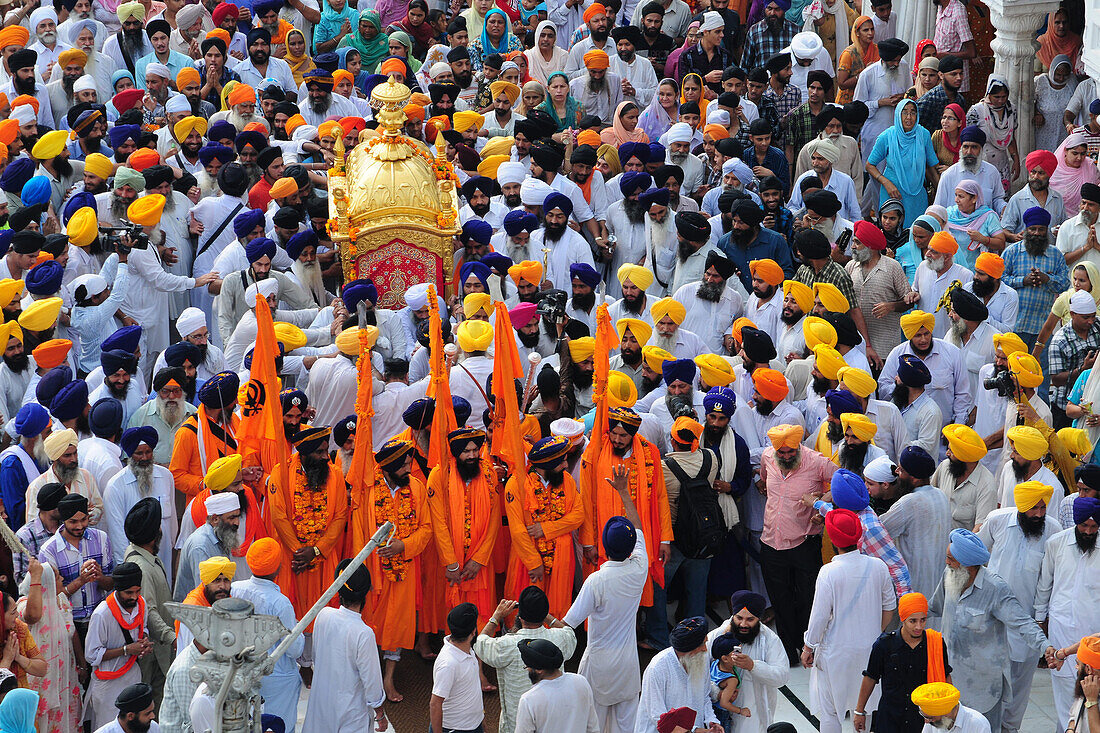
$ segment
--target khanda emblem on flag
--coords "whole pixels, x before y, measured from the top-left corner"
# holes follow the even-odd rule
[[[242,412],[242,417],[248,417],[258,414],[262,409],[266,400],[266,388],[264,384],[256,379],[250,379],[243,389],[243,399],[239,400]]]
[[[935,311],[938,312],[943,309],[946,308],[950,309],[951,301],[951,297],[954,290],[963,286],[959,280],[954,280],[948,287],[938,302]]]

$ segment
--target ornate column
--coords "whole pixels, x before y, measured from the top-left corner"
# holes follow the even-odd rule
[[[1058,0],[983,0],[989,9],[992,23],[995,30],[995,37],[991,43],[991,49],[994,55],[994,73],[1007,79],[1011,102],[1018,108],[1017,144],[1021,160],[1021,181],[1026,181],[1026,173],[1023,167],[1023,158],[1033,150],[1034,140],[1032,117],[1034,106],[1034,70],[1035,56],[1038,46],[1035,37],[1047,14],[1058,8]]]
[[[1085,0],[1085,10],[1086,22],[1083,37],[1083,45],[1082,56],[1086,72],[1093,78],[1100,78],[1100,0]]]

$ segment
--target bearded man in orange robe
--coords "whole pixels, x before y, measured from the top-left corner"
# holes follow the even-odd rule
[[[500,508],[495,495],[496,475],[492,464],[483,458],[481,450],[486,438],[485,431],[469,428],[460,428],[447,435],[451,454],[442,466],[434,467],[428,479],[427,488],[434,535],[447,582],[447,605],[452,608],[466,601],[477,605],[479,617],[488,618],[496,606],[494,569],[492,555],[500,519]]]
[[[630,408],[616,407],[609,410],[607,433],[602,445],[591,443],[582,459],[581,472],[581,491],[588,505],[585,521],[582,526],[581,539],[585,559],[592,571],[607,559],[598,528],[604,527],[609,519],[623,514],[622,501],[610,484],[615,467],[625,466],[628,471],[628,488],[642,520],[641,526],[649,559],[650,578],[660,585],[664,584],[664,563],[668,560],[673,534],[669,504],[664,481],[661,461],[657,447],[637,434],[641,423],[641,417]],[[648,583],[642,597],[641,606],[652,606],[653,590]]]
[[[535,585],[545,592],[549,600],[551,614],[561,618],[571,605],[574,580],[574,560],[572,534],[583,523],[585,515],[584,505],[572,477],[567,471],[567,458],[572,445],[568,438],[553,436],[538,440],[528,453],[530,469],[526,474],[511,477],[508,481],[505,494],[505,508],[512,540],[506,596],[517,598],[526,586]]]
[[[375,454],[376,476],[368,488],[364,509],[367,514],[366,530],[372,534],[388,520],[395,526],[389,540],[367,559],[373,586],[364,605],[364,620],[374,631],[383,655],[384,665],[383,684],[388,700],[399,703],[404,697],[397,691],[394,681],[394,672],[403,648],[413,648],[416,640],[416,613],[417,597],[423,575],[421,555],[432,540],[432,530],[425,484],[412,475],[414,445],[407,440],[391,439]],[[424,568],[430,573],[438,573],[438,568]]]
[[[205,382],[198,392],[199,408],[196,414],[189,417],[175,434],[172,456],[169,466],[175,482],[176,489],[188,498],[192,498],[204,489],[204,478],[211,465],[219,458],[238,452],[236,436],[240,420],[233,412],[236,405],[240,381],[238,375],[232,372],[220,372]]]

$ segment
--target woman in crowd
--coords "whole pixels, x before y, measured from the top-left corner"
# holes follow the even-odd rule
[[[968,22],[966,6],[961,0],[933,0],[937,7],[936,14],[934,40],[937,58],[942,58],[948,54],[963,59],[963,75],[960,91],[966,93],[969,89],[969,60],[977,57],[976,44]]]
[[[914,219],[909,229],[909,238],[906,244],[895,251],[895,257],[902,266],[908,280],[913,284],[917,267],[924,259],[925,253],[932,236],[943,230],[940,223],[934,216],[923,214]]]
[[[388,30],[392,39],[392,31],[399,31],[405,33],[411,42],[410,52],[405,55],[410,59],[421,57],[434,42],[435,38],[435,33],[427,19],[429,9],[425,0],[410,0],[403,18],[389,25]],[[386,17],[380,18],[385,23]]]
[[[301,85],[304,80],[304,75],[316,67],[308,53],[308,46],[304,34],[299,29],[293,29],[287,32],[286,41],[287,52],[284,59],[289,65],[296,84]]]
[[[1091,293],[1096,303],[1100,306],[1100,270],[1092,262],[1078,262],[1071,270],[1071,286],[1057,297],[1051,309],[1052,311],[1041,328],[1032,351],[1033,356],[1038,358],[1057,329],[1068,324],[1070,320],[1069,300],[1076,291],[1086,291]]]
[[[713,94],[704,84],[702,77],[698,74],[693,72],[686,75],[681,81],[681,89],[680,104],[694,102],[699,105],[700,119],[704,121],[707,117],[707,109],[709,102],[706,96],[707,92]]]
[[[36,641],[46,666],[46,674],[42,677],[30,677],[28,686],[42,696],[38,712],[39,730],[68,733],[80,730],[81,711],[80,700],[81,691],[77,672],[78,664],[74,647],[75,629],[72,614],[72,607],[67,594],[58,591],[58,572],[50,566],[44,566],[36,560],[31,560],[28,573],[20,587],[21,594],[17,609],[29,626],[30,633]]]
[[[0,704],[0,733],[35,733],[36,712],[39,706],[39,694],[31,690],[17,689],[8,693]]]
[[[515,108],[515,112],[519,115],[526,117],[530,110],[536,109],[546,101],[546,94],[545,89],[542,83],[533,79],[522,85],[519,103]]]
[[[878,136],[871,151],[866,168],[871,177],[880,183],[880,205],[889,198],[901,200],[908,217],[903,225],[910,226],[917,213],[925,210],[928,202],[927,193],[924,185],[926,176],[936,181],[939,175],[935,168],[938,162],[928,131],[917,123],[918,115],[916,101],[904,100],[895,107],[894,125]],[[885,167],[881,171],[879,167],[884,163]]]
[[[480,71],[485,56],[495,53],[503,56],[514,51],[522,50],[521,42],[511,33],[510,22],[504,11],[498,8],[493,8],[486,14],[483,28],[479,38],[471,40],[469,47],[471,65],[475,71]]]
[[[919,61],[917,70],[914,76],[914,86],[907,90],[906,97],[913,99],[918,99],[941,83],[938,71],[939,61],[935,56],[928,56]]]
[[[1054,12],[1049,14],[1047,20],[1046,31],[1037,38],[1040,46],[1037,56],[1044,69],[1052,70],[1054,60],[1060,55],[1064,55],[1068,58],[1072,68],[1076,68],[1082,45],[1082,37],[1070,29],[1068,13],[1065,8],[1060,8]]]
[[[683,45],[669,53],[664,69],[665,76],[676,79],[680,78],[678,66],[679,60],[684,52],[688,49],[694,47],[698,42],[700,21],[692,21],[689,25]]]
[[[513,61],[505,61],[501,67],[499,78],[504,81],[511,83],[517,86],[521,86],[523,82],[521,81],[522,77],[521,71],[518,65]]]
[[[361,57],[360,61],[362,70],[374,70],[380,62],[389,55],[389,49],[388,36],[382,32],[382,26],[378,13],[373,10],[364,10],[359,16],[358,26],[353,33],[349,33],[340,40],[338,45],[342,47],[352,47],[360,53]]]
[[[404,60],[413,74],[421,69],[421,63],[412,52],[413,48],[413,43],[407,32],[400,30],[394,30],[389,32],[388,37],[388,43],[389,55],[392,57],[398,57]]]
[[[347,0],[322,0],[322,11],[320,21],[314,28],[313,47],[314,55],[333,51],[341,42],[341,38],[351,37],[356,16],[356,11],[348,4]],[[381,30],[380,20],[376,30]],[[362,16],[358,22],[362,25]]]
[[[929,39],[922,39],[916,46],[914,53],[914,61],[911,74],[912,78],[915,84],[918,76],[920,62],[924,59],[929,57],[938,58],[935,44],[933,40]]]
[[[933,133],[931,138],[938,160],[937,171],[941,173],[949,167],[958,161],[961,144],[960,134],[965,121],[965,114],[958,103],[950,103],[945,108],[941,118],[941,128]]]
[[[1007,80],[1000,76],[992,75],[988,78],[985,98],[972,106],[966,115],[966,125],[976,125],[985,133],[987,142],[983,149],[984,160],[995,166],[1001,174],[1002,182],[1006,191],[1010,190],[1011,184],[1019,175],[1020,163],[1016,140],[1017,118],[1015,106],[1009,101],[1009,92]]]
[[[648,106],[641,114],[639,118],[639,126],[651,140],[657,139],[667,131],[678,120],[679,94],[679,86],[675,79],[665,78],[659,82],[656,93]]]
[[[1084,134],[1077,132],[1068,135],[1054,153],[1058,162],[1056,170],[1050,178],[1050,186],[1063,196],[1065,218],[1070,219],[1079,213],[1081,186],[1086,183],[1097,183],[1100,179],[1096,163],[1087,154],[1087,141]]]
[[[948,207],[947,231],[954,237],[959,247],[959,252],[956,256],[956,261],[972,269],[977,256],[983,251],[988,251],[998,254],[1005,248],[1005,238],[1003,228],[996,213],[983,202],[981,187],[975,180],[962,180],[956,185],[954,193],[955,204]]]
[[[518,69],[520,73],[519,81],[513,83],[521,87],[532,79],[529,73],[529,67],[528,60],[523,50],[514,50],[503,55],[505,62],[512,62]],[[521,41],[518,48],[522,49],[522,43]]]
[[[838,63],[836,78],[837,91],[835,99],[836,104],[845,104],[852,101],[855,87],[860,73],[867,66],[879,60],[878,48],[874,41],[874,25],[870,16],[862,15],[856,19],[851,32],[851,44],[843,52]]]
[[[625,101],[619,104],[614,114],[612,127],[603,130],[600,134],[602,142],[616,146],[629,142],[651,142],[645,131],[638,127],[639,109],[635,102]]]
[[[878,217],[878,226],[885,236],[889,250],[896,252],[909,241],[909,229],[904,226],[905,214],[904,206],[899,199],[888,199],[880,205]]]
[[[559,133],[568,128],[576,127],[579,123],[582,112],[581,104],[571,96],[568,77],[562,70],[551,74],[547,83],[548,96],[545,102],[538,108],[548,113],[553,119],[556,125],[555,133]]]
[[[555,72],[564,68],[568,55],[567,50],[557,45],[557,31],[553,21],[545,20],[538,24],[534,35],[535,41],[534,47],[524,52],[531,77],[546,86],[549,82],[550,76]]]
[[[1068,134],[1063,123],[1063,115],[1077,87],[1078,82],[1073,72],[1070,57],[1064,54],[1060,54],[1052,59],[1046,72],[1035,77],[1035,113],[1033,119],[1033,125],[1035,133],[1035,148],[1041,150],[1055,150]]]

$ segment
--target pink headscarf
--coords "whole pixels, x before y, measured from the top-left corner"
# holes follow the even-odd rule
[[[1100,182],[1100,175],[1095,162],[1086,156],[1078,168],[1073,168],[1065,163],[1065,150],[1087,144],[1087,139],[1083,133],[1076,132],[1069,135],[1056,150],[1057,167],[1050,179],[1050,186],[1062,194],[1065,208],[1065,218],[1069,219],[1079,213],[1080,191],[1082,184]]]

